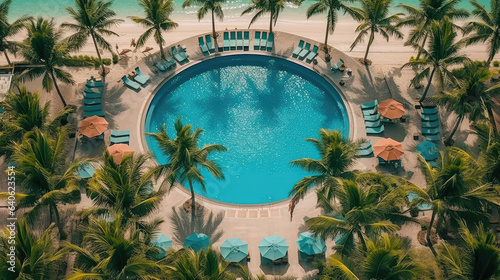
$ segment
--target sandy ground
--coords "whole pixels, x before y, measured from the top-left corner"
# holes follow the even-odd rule
[[[413,107],[420,92],[409,88],[409,81],[414,73],[410,70],[400,70],[401,65],[406,62],[414,53],[412,49],[404,46],[402,40],[393,40],[386,42],[377,38],[369,56],[374,65],[367,69],[350,57],[362,57],[366,47],[362,44],[349,53],[349,47],[356,35],[353,31],[357,24],[347,20],[338,23],[336,31],[329,41],[330,46],[334,47],[333,57],[345,59],[355,74],[355,79],[342,89],[351,108],[353,127],[353,139],[366,138],[359,103],[368,102],[376,98],[380,100],[392,97],[402,102],[407,110],[408,122],[388,126],[384,135],[369,137],[373,143],[381,137],[391,137],[402,142],[406,152],[403,158],[403,169],[396,171],[379,167],[375,158],[362,159],[357,162],[355,169],[370,171],[385,171],[406,177],[419,186],[426,187],[423,175],[417,166],[415,147],[420,141],[414,141],[412,136],[420,130],[419,114]],[[249,243],[249,248],[252,259],[248,266],[253,273],[265,273],[271,275],[304,275],[312,270],[310,263],[300,261],[295,242],[299,233],[305,230],[304,221],[320,213],[315,207],[315,195],[310,194],[297,208],[294,220],[289,220],[286,202],[273,205],[250,207],[240,205],[228,207],[200,198],[199,201],[205,206],[206,210],[221,215],[220,223],[215,220],[200,223],[199,230],[211,235],[215,247],[219,246],[226,238],[241,237]],[[131,129],[131,146],[137,151],[142,151],[140,127],[140,104],[144,107],[146,100],[165,77],[156,74],[148,61],[153,56],[147,56],[140,51],[123,56],[117,65],[112,66],[111,74],[106,78],[106,89],[103,99],[106,116],[112,129]],[[275,55],[289,57],[299,38],[303,37],[318,44],[323,42],[325,25],[322,21],[299,22],[279,20],[276,30],[295,34],[279,33],[276,37],[276,46]],[[185,226],[186,218],[181,215],[177,219],[172,208],[180,206],[188,197],[186,192],[177,188],[163,200],[163,204],[156,215],[168,221],[162,225],[161,231],[172,237],[176,237],[178,241],[174,239],[174,247],[179,248],[183,239],[188,234],[177,229]],[[211,32],[209,21],[198,22],[189,20],[179,22],[179,28],[165,34],[167,45],[179,42],[188,46],[188,52],[193,62],[204,58],[200,54],[195,35]],[[289,246],[289,265],[275,266],[261,264],[257,247],[263,237],[273,234],[280,235],[287,239]],[[135,66],[139,66],[154,77],[152,82],[138,93],[123,87],[119,79],[123,75],[131,71]],[[69,103],[81,104],[81,89],[85,80],[92,75],[97,76],[97,71],[91,67],[86,69],[70,70],[77,82],[75,86],[62,85],[61,87]],[[128,20],[115,30],[121,36],[108,38],[113,45],[118,44],[120,50],[128,47],[132,38],[136,38],[144,30]],[[334,82],[337,86],[341,76],[328,70],[331,64],[324,62],[320,54],[319,65],[307,66]],[[89,144],[77,148],[77,155],[97,156],[104,147],[99,144]],[[468,123],[464,123],[456,139],[473,147],[476,142],[469,132]],[[485,46],[477,45],[463,50],[472,59],[486,59]],[[236,28],[247,29],[247,20],[232,21],[216,24],[219,30]],[[441,112],[442,129],[445,135],[456,119]],[[402,228],[400,234],[414,239],[420,226],[414,225]],[[44,100],[52,100],[55,108],[60,108],[61,104],[55,93],[43,94]],[[267,28],[268,21],[264,18],[251,28]],[[41,88],[38,80],[25,84],[32,90]],[[93,46],[89,44],[80,53],[94,55]],[[159,51],[157,45],[150,41],[147,45],[154,48],[153,52]],[[84,198],[80,207],[90,205],[90,201]],[[332,241],[328,241],[328,254],[332,253]],[[183,67],[178,66],[176,71],[180,71]],[[412,244],[418,246],[417,241]]]

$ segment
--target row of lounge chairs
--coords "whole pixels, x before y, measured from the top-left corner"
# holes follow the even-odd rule
[[[223,35],[223,41],[222,48],[219,48],[219,51],[240,50],[248,51],[249,49],[249,40],[250,36],[249,31],[231,31],[229,32],[224,32]],[[211,35],[205,35],[207,36],[205,37],[209,36]]]
[[[100,117],[104,117],[104,112],[102,111],[101,98],[103,83],[102,81],[97,81],[87,80],[87,81],[84,87],[83,110],[85,117],[90,117],[95,115]]]
[[[304,60],[305,58],[306,63],[311,63],[317,55],[318,53],[319,47],[315,44],[311,52],[311,45],[310,43],[306,43],[303,40],[300,40],[298,45],[296,49],[292,52],[292,57],[296,58],[300,60]],[[304,42],[305,44],[305,46],[304,47]]]
[[[111,130],[110,141],[110,145],[119,144],[129,144],[130,136],[130,132],[129,130],[125,130],[121,131]]]
[[[161,60],[154,63],[155,67],[159,70],[163,72],[171,70],[175,68],[177,64],[176,65],[176,61],[172,58],[167,56],[166,60]]]
[[[371,140],[368,140],[368,141],[361,144],[358,150],[358,155],[361,156],[365,156],[365,157],[369,156],[373,154],[372,143],[371,145]]]
[[[204,56],[208,56],[210,54],[215,52],[215,48],[212,42],[211,37],[209,34],[205,36],[205,41],[203,37],[204,36],[198,37],[199,46]]]
[[[266,50],[269,52],[273,51],[274,45],[274,33],[269,33],[269,37],[267,32],[265,32],[255,31],[254,40],[254,50]]]
[[[439,118],[438,110],[435,106],[433,107],[422,107],[422,114],[421,121],[422,131],[422,135],[428,139],[426,140],[433,141],[440,141]]]
[[[179,45],[175,46],[172,46],[171,49],[172,54],[175,60],[181,65],[185,64],[189,62],[189,57],[186,53],[184,49]]]
[[[361,104],[361,107],[365,123],[365,127],[367,135],[368,134],[379,134],[383,132],[385,128],[381,121],[381,117],[377,110],[378,100],[374,100],[374,101],[369,103]]]
[[[131,80],[125,75],[121,78],[124,83],[129,87],[135,90],[139,90],[141,85],[145,85],[150,80],[150,76],[142,73],[139,67],[136,67],[135,70],[136,75],[133,77],[134,81]]]

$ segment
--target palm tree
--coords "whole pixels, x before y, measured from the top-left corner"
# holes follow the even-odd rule
[[[241,16],[242,15],[250,13],[254,11],[257,11],[250,21],[249,27],[256,21],[265,14],[268,13],[270,14],[269,32],[272,33],[272,29],[273,25],[276,25],[280,12],[285,8],[285,4],[288,3],[299,5],[302,3],[298,0],[252,0],[252,4],[242,12]]]
[[[130,17],[134,22],[138,23],[147,28],[147,30],[138,38],[136,46],[138,48],[144,46],[148,39],[153,35],[155,42],[159,45],[161,57],[164,59],[166,58],[163,46],[165,42],[162,35],[162,31],[172,30],[179,25],[170,19],[170,16],[173,11],[173,0],[139,0],[139,3],[143,8],[146,14],[146,18],[136,17]]]
[[[15,143],[13,146],[13,152],[12,159],[16,164],[16,169],[19,175],[19,190],[17,200],[17,204],[18,208],[29,208],[25,214],[29,222],[33,223],[42,211],[49,210],[51,221],[55,222],[58,227],[61,240],[66,238],[60,218],[58,207],[59,204],[74,204],[79,203],[81,198],[78,184],[78,180],[73,173],[77,168],[81,161],[75,161],[69,167],[65,165],[66,159],[66,135],[65,131],[62,127],[53,139],[45,133],[37,129],[27,133],[21,143]],[[0,193],[0,197],[7,197],[10,193]]]
[[[381,236],[368,239],[366,252],[362,249],[359,250],[358,254],[351,258],[346,258],[342,259],[340,255],[333,255],[329,256],[325,264],[320,270],[320,276],[331,277],[327,279],[353,279],[357,280],[361,279],[372,280],[399,279],[413,279],[421,273],[421,268],[415,263],[409,250],[410,246],[409,241],[395,235],[382,234]]]
[[[45,90],[50,92],[54,86],[64,106],[67,105],[57,83],[57,79],[64,83],[75,84],[71,74],[57,67],[61,65],[66,65],[69,60],[68,56],[70,49],[68,45],[61,40],[62,31],[56,27],[53,18],[49,20],[39,17],[35,20],[30,22],[26,27],[28,32],[28,36],[24,41],[22,45],[22,54],[32,65],[30,68],[22,72],[19,77],[22,80],[28,79],[31,80],[42,77],[42,85]]]
[[[133,227],[129,228],[123,228],[121,218],[118,216],[114,222],[110,222],[100,219],[91,218],[88,225],[83,228],[84,235],[82,245],[80,246],[66,242],[64,245],[66,249],[72,252],[76,252],[75,271],[66,278],[67,280],[88,279],[143,279],[146,275],[148,279],[162,279],[161,275],[161,266],[154,261],[153,256],[159,251],[151,245],[141,232]]]
[[[123,223],[137,223],[142,219],[146,217],[157,208],[162,199],[165,191],[153,191],[153,174],[146,166],[148,160],[153,157],[149,154],[143,154],[136,156],[125,156],[120,164],[116,164],[113,159],[106,151],[104,158],[102,167],[96,170],[95,175],[89,180],[87,188],[87,194],[93,201],[94,207],[86,211],[85,214],[97,214],[111,216],[121,215]]]
[[[54,119],[48,119],[49,113],[50,100],[42,106],[40,103],[40,95],[37,91],[33,93],[29,92],[25,87],[17,87],[18,95],[12,91],[8,93],[4,100],[0,104],[5,110],[2,118],[0,118],[0,128],[3,132],[0,136],[0,154],[11,155],[10,143],[21,141],[25,133],[36,128],[53,132],[61,125],[61,121],[74,111],[74,108],[67,107],[58,112]]]
[[[229,279],[230,273],[228,268],[229,263],[223,260],[219,254],[209,247],[207,250],[200,250],[199,252],[195,252],[191,249],[183,249],[177,253],[177,256],[175,260],[171,265],[167,265],[165,269],[167,275],[169,279],[185,280],[198,279],[209,279],[220,280]]]
[[[419,8],[403,3],[399,4],[398,7],[403,8],[408,16],[399,22],[397,26],[405,26],[412,27],[409,37],[405,45],[419,44],[420,48],[425,48],[430,31],[430,27],[433,22],[438,22],[446,18],[451,21],[466,19],[469,15],[467,11],[463,9],[457,9],[456,7],[460,1],[458,0],[421,0],[419,4]],[[421,53],[419,49],[416,60],[420,58]],[[460,26],[454,25],[456,29],[460,29]]]
[[[482,171],[479,165],[467,152],[455,147],[451,147],[442,152],[438,160],[438,168],[432,168],[423,158],[419,156],[418,160],[426,178],[427,188],[424,192],[417,189],[411,191],[419,195],[419,198],[414,200],[415,203],[427,202],[432,205],[432,211],[430,223],[427,229],[426,239],[430,248],[435,255],[437,254],[430,239],[431,232],[435,223],[437,223],[437,230],[443,229],[446,224],[463,219],[471,223],[475,223],[485,221],[486,217],[483,211],[488,203],[500,206],[500,200],[498,191],[489,184],[484,184],[481,180],[483,177]]]
[[[465,34],[473,33],[464,39],[467,44],[483,43],[487,42],[488,54],[487,65],[490,65],[491,62],[500,49],[500,2],[497,0],[491,0],[490,5],[490,12],[481,4],[475,0],[471,0],[470,3],[474,6],[474,10],[472,11],[472,15],[481,21],[471,21],[466,24],[464,28]]]
[[[311,16],[327,12],[327,23],[325,36],[324,49],[325,53],[328,54],[328,35],[333,33],[335,29],[338,18],[337,13],[338,12],[348,13],[352,17],[356,19],[360,19],[361,17],[359,10],[351,6],[346,5],[343,0],[317,0],[319,1],[313,4],[307,9],[306,13],[308,20]]]
[[[338,188],[333,191],[335,195],[335,199],[330,200],[329,204],[324,203],[323,210],[327,214],[306,220],[307,227],[315,234],[320,236],[325,239],[330,238],[335,239],[339,243],[336,247],[337,253],[342,256],[350,254],[355,247],[355,241],[359,241],[364,251],[368,249],[366,241],[366,236],[373,236],[382,232],[394,232],[400,228],[396,223],[404,223],[412,219],[402,214],[400,210],[404,203],[402,199],[407,191],[406,185],[397,186],[396,188],[391,184],[375,184],[372,179],[362,183],[363,181],[342,180]]]
[[[375,33],[380,33],[388,42],[391,35],[399,39],[403,39],[403,35],[395,24],[399,19],[400,13],[389,15],[392,0],[361,0],[362,9],[359,12],[359,19],[356,19],[362,23],[355,30],[359,33],[355,40],[350,47],[351,50],[359,43],[363,41],[364,37],[369,34],[369,39],[363,62],[365,64],[367,64],[367,57],[371,46],[375,37]]]
[[[467,279],[484,280],[495,279],[500,276],[500,252],[496,245],[496,235],[481,225],[476,227],[475,233],[471,233],[466,224],[462,222],[459,231],[461,239],[460,247],[451,245],[445,242],[437,249],[440,253],[438,257],[438,264],[443,272],[446,279]]]
[[[10,41],[9,38],[18,34],[24,27],[26,23],[30,21],[33,18],[29,16],[23,16],[11,23],[8,22],[8,16],[9,10],[12,0],[4,0],[0,5],[0,49],[4,54],[7,61],[9,65],[13,65],[12,64],[8,56],[8,51],[15,54],[18,48],[18,42]]]
[[[215,29],[215,16],[222,22],[224,15],[221,4],[226,2],[226,0],[186,0],[182,6],[183,8],[188,7],[193,3],[200,6],[197,16],[199,20],[203,19],[206,14],[210,11],[212,20],[212,34],[213,38],[218,38]]]
[[[454,88],[450,91],[443,91],[432,97],[432,101],[442,106],[458,115],[457,122],[449,135],[444,144],[451,145],[453,137],[465,117],[474,122],[481,118],[485,118],[490,120],[494,123],[491,107],[493,106],[492,98],[500,95],[500,88],[495,90],[489,90],[486,84],[491,78],[493,73],[479,63],[467,62],[463,68],[452,71],[455,78],[453,86]],[[488,117],[483,116],[486,110]]]
[[[88,37],[91,37],[96,50],[97,55],[102,68],[102,76],[106,74],[99,49],[99,47],[112,53],[113,52],[111,44],[106,39],[108,36],[120,36],[108,28],[116,26],[124,20],[112,18],[116,15],[114,11],[110,9],[113,1],[97,0],[75,0],[76,11],[73,7],[67,6],[66,9],[70,14],[74,21],[74,23],[65,22],[61,25],[62,27],[75,32],[74,34],[67,38],[67,39],[75,48],[80,49],[86,44]]]
[[[339,185],[338,178],[353,178],[352,172],[348,171],[358,156],[357,150],[359,146],[359,142],[351,142],[339,133],[341,132],[322,129],[319,129],[320,139],[312,138],[305,139],[307,141],[313,143],[321,156],[319,160],[309,158],[305,158],[292,161],[291,165],[299,167],[306,171],[317,173],[314,175],[305,177],[295,184],[289,194],[292,197],[289,204],[289,211],[292,220],[294,208],[298,203],[309,191],[313,186],[320,185],[321,189],[318,192],[326,197],[329,202],[333,194],[333,190]]]
[[[4,235],[0,237],[0,250],[2,254],[0,257],[2,260],[0,264],[0,278],[5,279],[31,279],[36,280],[51,279],[55,279],[60,272],[65,273],[61,269],[66,255],[64,251],[59,248],[59,240],[57,240],[53,224],[39,236],[32,230],[25,219],[21,218],[16,221],[16,232],[15,239],[10,239],[10,231],[4,231]],[[8,240],[15,240],[15,267],[14,271],[9,270],[10,264],[10,258],[12,243]]]
[[[453,24],[448,20],[446,19],[440,22],[433,22],[430,27],[428,49],[423,48],[419,44],[413,43],[412,46],[420,51],[425,56],[418,60],[411,61],[403,65],[402,68],[407,67],[415,67],[423,70],[411,80],[411,85],[416,86],[422,81],[424,77],[428,77],[428,83],[419,101],[421,103],[425,100],[435,75],[439,76],[437,80],[439,87],[442,87],[445,81],[451,81],[453,77],[447,67],[459,65],[468,59],[459,53],[459,52],[463,45],[461,42],[456,42],[457,35],[453,28]]]
[[[211,144],[205,145],[200,149],[198,145],[203,129],[199,128],[193,132],[191,125],[184,125],[179,117],[175,122],[176,137],[172,139],[168,136],[165,124],[159,128],[157,133],[147,133],[147,135],[152,136],[158,143],[164,155],[168,158],[166,164],[159,166],[157,175],[166,174],[166,179],[164,183],[169,184],[170,188],[174,182],[188,182],[191,194],[191,227],[194,228],[195,215],[196,209],[195,194],[193,186],[194,182],[198,183],[205,192],[205,184],[204,177],[201,173],[201,169],[207,170],[218,180],[224,179],[224,175],[220,167],[216,161],[208,159],[213,152],[223,152],[227,150],[224,146],[217,144]]]

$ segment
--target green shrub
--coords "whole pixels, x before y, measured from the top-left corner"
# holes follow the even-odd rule
[[[117,54],[113,54],[113,64],[117,64],[118,62],[119,56]]]
[[[103,58],[105,59],[102,59],[104,65],[108,66],[111,65],[112,62],[111,59],[107,58]]]
[[[493,64],[494,67],[499,67],[500,66],[500,62],[498,61],[494,61]]]

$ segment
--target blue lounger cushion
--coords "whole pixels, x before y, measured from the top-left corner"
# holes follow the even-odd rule
[[[306,58],[305,60],[307,64],[308,63],[312,62],[312,61],[317,55],[317,51],[318,53],[319,47],[315,45],[314,45],[313,49]]]
[[[375,128],[376,127],[380,127],[382,124],[380,120],[376,120],[378,121],[372,122],[369,121],[365,122],[365,127]]]
[[[299,60],[303,60],[307,55],[310,51],[311,44],[310,43],[306,43],[306,45],[303,50],[299,53],[298,58]]]
[[[292,54],[292,58],[293,56],[294,58],[298,56],[301,51],[303,50],[304,44],[305,42],[302,40],[300,40],[298,45],[295,49]]]
[[[91,98],[85,98],[84,96],[83,103],[86,105],[94,105],[101,104],[101,99],[99,98],[89,99]]]
[[[259,50],[260,46],[260,44],[261,32],[259,31],[255,31],[254,44],[254,50]]]
[[[231,31],[230,34],[230,49],[232,50],[236,50],[236,43],[237,45],[236,38],[236,33],[235,31]]]
[[[86,85],[88,87],[101,87],[103,86],[103,82],[101,81],[93,81],[87,80]]]
[[[268,33],[266,32],[262,32],[261,41],[260,48],[261,50],[265,50],[267,45],[267,37]]]
[[[373,122],[379,120],[380,120],[381,117],[380,114],[376,113],[378,114],[372,115],[364,115],[364,120],[367,121]]]
[[[223,35],[223,46],[224,50],[228,50],[230,49],[229,34],[228,32],[224,32]]]
[[[129,79],[125,76],[124,77],[123,75],[122,80],[127,86],[137,90],[140,89],[140,84]]]
[[[213,43],[212,42],[211,35],[209,34],[207,35],[205,35],[205,39],[207,47],[210,53],[214,53],[215,52],[215,48]]]
[[[433,121],[429,122],[421,122],[422,128],[435,128],[440,126],[439,121]]]
[[[382,124],[382,126],[374,128],[367,127],[366,129],[366,133],[369,134],[378,134],[383,132],[384,131],[384,127]]]
[[[361,104],[361,108],[364,109],[370,109],[376,107],[379,103],[377,99],[374,100],[374,101],[367,103]]]
[[[273,50],[274,44],[274,33],[269,33],[269,36],[267,42],[267,51],[270,52]]]
[[[440,139],[441,139],[439,134],[436,134],[432,135],[424,135],[424,138],[425,136],[427,140],[432,141],[440,141]]]
[[[436,107],[422,107],[422,114],[429,115],[437,114],[438,112],[438,108]]]
[[[243,47],[244,45],[245,50],[248,50],[249,46],[249,32],[247,31],[245,31],[244,34]]]
[[[238,31],[237,34],[237,40],[236,42],[237,50],[242,50],[243,48],[243,33],[242,31]]]
[[[101,98],[101,94],[99,93],[90,93],[84,92],[84,98],[89,99],[99,99]]]
[[[119,137],[128,136],[130,135],[130,131],[128,130],[116,131],[118,130],[111,130],[111,136],[115,137]]]
[[[86,85],[84,87],[84,92],[91,93],[101,93],[101,89],[97,88],[91,88]]]
[[[110,138],[110,142],[113,144],[120,144],[118,143],[124,144],[128,144],[130,139],[130,137],[129,136],[117,137],[111,136]]]
[[[364,116],[373,115],[377,114],[378,112],[377,107],[375,107],[371,109],[366,109],[362,110]]]
[[[439,115],[438,114],[434,114],[432,115],[422,115],[421,119],[423,120],[421,121],[435,121],[439,119]]]
[[[422,134],[439,134],[439,128],[422,128]]]
[[[199,45],[199,46],[201,50],[204,55],[208,55],[209,53],[208,48],[205,43],[203,37],[198,37]]]
[[[146,75],[142,73],[139,67],[136,67],[135,70],[137,74],[134,78],[134,80],[143,85],[149,81],[150,77],[149,75]]]
[[[343,65],[344,67],[344,61],[340,58],[338,62],[334,65],[331,68],[332,71],[339,70]]]

